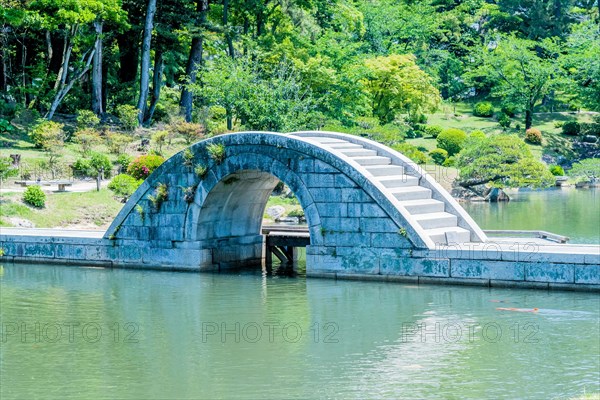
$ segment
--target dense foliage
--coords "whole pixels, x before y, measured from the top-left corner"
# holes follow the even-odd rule
[[[504,114],[496,116],[503,127],[511,122],[504,117],[520,113],[526,129],[532,126],[536,108],[555,110],[600,109],[600,37],[597,1],[558,0],[551,2],[415,0],[335,0],[187,1],[177,0],[87,0],[25,1],[5,0],[0,5],[0,98],[0,115],[10,118],[26,109],[50,119],[57,113],[76,114],[79,130],[97,125],[90,112],[105,119],[107,112],[117,117],[124,128],[134,130],[140,123],[169,122],[176,114],[202,125],[207,133],[243,128],[285,131],[300,129],[318,129],[329,123],[355,128],[360,118],[376,117],[382,126],[389,123],[418,122],[421,114],[437,109],[442,99],[483,101],[476,104],[474,114],[489,117],[495,110],[490,101],[500,104]]]
[[[497,135],[473,141],[467,141],[467,147],[460,152],[456,159],[456,165],[460,171],[460,184],[467,187],[488,183],[498,187],[546,187],[555,183],[554,178],[545,165],[534,159],[528,146],[519,138],[515,135]]]

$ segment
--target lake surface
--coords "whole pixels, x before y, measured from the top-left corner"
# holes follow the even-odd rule
[[[4,265],[0,272],[1,349],[0,354],[0,399],[23,398],[83,399],[88,398],[152,399],[167,398],[190,399],[396,398],[566,398],[584,393],[600,392],[600,303],[598,294],[462,287],[424,286],[279,277],[257,273],[225,274],[203,274],[30,265]],[[536,312],[503,311],[497,308],[540,309]]]
[[[571,187],[540,191],[527,191],[509,192],[511,202],[490,203],[480,202],[460,203],[483,229],[498,230],[543,230],[570,237],[569,243],[579,243],[600,244],[600,189],[596,188],[588,189],[578,189]]]

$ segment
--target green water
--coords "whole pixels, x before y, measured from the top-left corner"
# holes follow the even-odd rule
[[[528,191],[510,192],[511,202],[487,203],[474,202],[461,204],[472,217],[483,229],[500,230],[543,230],[570,237],[569,243],[579,243],[600,244],[600,189],[578,189],[569,188],[539,191]]]
[[[103,398],[141,399],[288,398],[475,398],[479,399],[524,398],[538,399],[565,398],[583,393],[600,392],[600,303],[598,294],[434,286],[423,286],[263,276],[259,273],[231,274],[202,274],[5,264],[0,274],[1,347],[0,358],[0,399],[43,398],[72,399]],[[497,307],[540,308],[537,313],[498,310]],[[222,327],[231,331],[220,335]]]

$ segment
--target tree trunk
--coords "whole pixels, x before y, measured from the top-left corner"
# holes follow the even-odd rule
[[[227,43],[229,56],[233,59],[235,59],[235,55],[233,43],[232,33],[228,24],[228,14],[229,0],[223,0],[223,17],[222,21],[225,37]]]
[[[162,50],[157,49],[155,52],[154,66],[153,81],[153,88],[150,105],[145,123],[147,124],[151,122],[155,109],[160,97],[160,93],[162,85],[162,76],[164,65],[163,54]]]
[[[79,81],[89,70],[95,53],[95,48],[92,48],[87,57],[87,60],[83,68],[66,84],[66,76],[65,78],[65,82],[61,83],[56,93],[49,110],[45,117],[47,120],[51,120],[58,107],[64,98],[72,88],[75,82]],[[85,58],[85,54],[82,60]]]
[[[65,85],[65,84],[69,70],[70,57],[72,53],[73,45],[73,39],[77,34],[78,29],[78,25],[76,24],[69,29],[69,33],[65,36],[64,40],[61,66],[58,73],[54,88],[55,90],[59,90],[60,87]]]
[[[188,88],[188,84],[194,84],[196,81],[197,73],[199,68],[202,63],[203,51],[203,40],[202,36],[197,36],[192,39],[190,52],[186,68],[186,75],[188,79],[187,84],[183,87],[180,102],[181,112],[187,122],[192,122],[193,94]],[[208,0],[197,0],[197,10],[200,14],[199,19],[200,25],[203,25],[206,19],[206,13],[208,9]]]
[[[527,108],[525,111],[525,129],[527,129],[531,128],[533,119],[533,109],[531,108]]]
[[[232,112],[230,108],[226,108],[226,118],[227,130],[231,131],[233,129],[232,116]]]
[[[128,83],[134,81],[136,77],[138,68],[139,46],[138,42],[139,36],[137,31],[128,31],[117,36],[117,42],[119,49],[119,54],[120,66],[118,74],[119,82],[122,83]]]
[[[96,33],[95,51],[93,59],[92,70],[92,92],[91,101],[92,110],[96,115],[100,116],[104,113],[103,107],[102,84],[103,84],[102,73],[102,31],[103,25],[102,21],[95,21],[94,26]]]
[[[180,104],[181,110],[186,122],[192,122],[193,94],[188,88],[188,84],[193,84],[196,82],[197,72],[198,68],[202,61],[203,45],[203,41],[201,37],[196,37],[192,39],[191,49],[186,69],[186,74],[188,78],[188,83],[183,87],[181,97]]]
[[[150,57],[151,41],[154,16],[156,12],[156,0],[148,0],[148,2],[142,42],[142,51],[140,67],[140,92],[137,107],[139,111],[138,120],[141,125],[143,122],[147,107],[147,100],[149,88],[149,75]]]
[[[7,85],[7,53],[5,43],[3,39],[2,44],[2,48],[0,52],[0,91],[6,91]]]

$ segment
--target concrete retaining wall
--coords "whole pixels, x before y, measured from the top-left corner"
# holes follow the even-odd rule
[[[564,253],[540,249],[534,253],[522,249],[528,246],[521,244],[521,250],[469,250],[446,247],[435,250],[418,250],[407,248],[390,249],[374,247],[330,246],[307,246],[307,277],[323,278],[388,281],[421,284],[448,284],[545,289],[600,291],[600,256],[597,246],[573,247],[578,252]],[[0,258],[0,262],[32,262],[105,267],[190,271],[219,271],[219,266],[211,262],[215,255],[210,250],[199,250],[200,243],[166,244],[163,249],[143,248],[143,242],[123,242],[118,246],[114,241],[106,239],[67,237],[50,237],[0,234],[0,246],[6,254]],[[224,248],[217,251],[223,252],[218,257],[227,262],[221,265],[221,269],[244,265],[260,265],[262,261],[262,236],[242,239],[248,252],[240,255],[237,250],[229,252]],[[194,261],[189,263],[173,262],[183,258]]]

